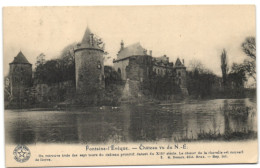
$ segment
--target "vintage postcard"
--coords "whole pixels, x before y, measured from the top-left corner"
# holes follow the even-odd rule
[[[202,6],[136,6],[70,7],[3,7],[3,39],[5,122],[5,135],[6,167],[73,166],[188,164],[253,163],[258,163],[256,83],[256,13],[254,5],[206,5]]]

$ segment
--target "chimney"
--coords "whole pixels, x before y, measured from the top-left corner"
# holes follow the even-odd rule
[[[144,51],[143,51],[146,56],[147,54],[147,50],[145,48]]]
[[[90,46],[94,46],[94,34],[92,32],[90,35]]]
[[[183,60],[183,66],[184,64],[184,58]]]
[[[124,47],[124,43],[122,39],[120,45],[121,43],[121,51]]]
[[[150,56],[152,56],[152,50],[150,50]]]

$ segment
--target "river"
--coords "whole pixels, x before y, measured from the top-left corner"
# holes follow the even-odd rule
[[[256,99],[216,99],[212,100],[185,101],[180,103],[135,105],[123,104],[118,107],[92,107],[81,109],[53,111],[47,111],[31,109],[15,110],[5,110],[5,125],[6,143],[18,143],[22,144],[45,143],[109,143],[132,142],[174,141],[227,141],[244,140],[256,138],[257,127],[256,104]]]

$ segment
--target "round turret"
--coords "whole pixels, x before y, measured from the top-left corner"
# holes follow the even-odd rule
[[[74,49],[75,55],[75,59],[76,81],[76,90],[77,94],[91,95],[96,93],[99,90],[104,88],[104,50],[103,46],[100,46],[103,44],[100,38],[98,38],[92,33],[91,32],[89,28],[87,28],[81,43],[77,45]]]

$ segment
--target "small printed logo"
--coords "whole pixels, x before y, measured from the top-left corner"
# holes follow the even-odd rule
[[[18,162],[22,163],[27,161],[27,159],[28,161],[31,155],[30,151],[28,147],[24,145],[19,145],[14,149],[13,153],[14,155],[14,159]]]

